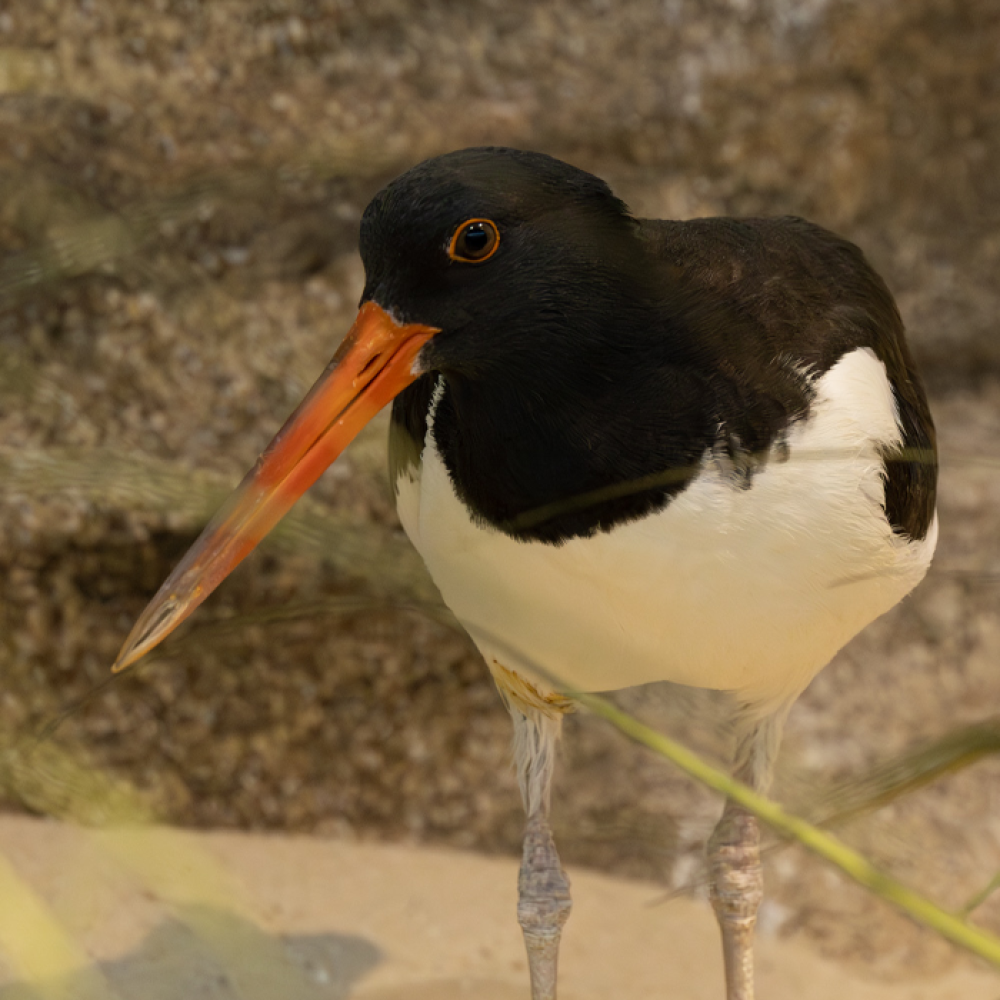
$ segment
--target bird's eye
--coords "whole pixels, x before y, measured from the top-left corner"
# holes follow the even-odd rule
[[[452,237],[448,252],[452,260],[465,262],[480,263],[490,258],[497,250],[499,243],[499,234],[496,226],[492,221],[485,219],[471,219],[461,224]]]

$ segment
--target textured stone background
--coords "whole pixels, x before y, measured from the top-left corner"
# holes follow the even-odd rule
[[[515,852],[523,818],[507,762],[509,725],[482,664],[435,608],[434,591],[400,533],[382,472],[384,420],[357,442],[283,528],[154,659],[110,684],[106,671],[132,621],[218,501],[240,477],[328,359],[349,324],[361,285],[355,230],[364,203],[393,174],[437,151],[485,142],[543,149],[604,175],[639,215],[802,214],[858,240],[895,291],[932,391],[944,452],[938,565],[918,594],[855,641],[816,682],[793,714],[776,792],[803,809],[820,809],[825,789],[869,775],[875,791],[890,792],[902,771],[870,771],[876,764],[993,715],[999,694],[1000,342],[994,331],[1000,308],[1000,9],[993,0],[708,0],[569,3],[185,0],[43,0],[0,6],[0,703],[5,807],[99,819],[106,806],[105,776],[137,792],[158,817],[180,824],[309,830]],[[701,844],[718,804],[589,718],[569,723],[554,815],[565,859],[698,890]],[[842,828],[843,835],[904,877],[957,907],[1000,868],[996,762],[987,758]],[[950,950],[792,850],[771,856],[767,926],[811,934],[832,954],[894,972],[951,962]],[[717,696],[659,688],[624,695],[626,705],[712,756],[726,753]],[[977,916],[1000,930],[1000,903],[986,903]]]

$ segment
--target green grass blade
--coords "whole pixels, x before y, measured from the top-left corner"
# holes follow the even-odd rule
[[[675,741],[647,727],[603,698],[580,692],[572,692],[572,696],[583,706],[612,724],[625,735],[669,760],[699,782],[739,803],[782,836],[793,839],[843,872],[854,881],[954,943],[1000,968],[1000,940],[947,911],[874,866],[865,857],[830,834],[787,812],[779,805],[709,764]]]

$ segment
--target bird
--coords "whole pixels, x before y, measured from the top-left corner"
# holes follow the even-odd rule
[[[572,901],[549,823],[550,793],[562,723],[575,691],[609,691],[660,680],[731,693],[734,776],[762,792],[768,789],[786,715],[809,682],[854,635],[901,600],[923,579],[935,550],[937,457],[933,420],[893,296],[856,245],[798,217],[655,220],[636,217],[601,178],[540,152],[477,146],[426,159],[387,184],[365,208],[359,230],[365,281],[357,318],[324,373],[144,611],[121,650],[115,670],[135,662],[182,622],[251,550],[381,408],[391,403],[388,463],[400,521],[448,605],[481,653],[513,721],[515,763],[526,815],[517,912],[526,944],[532,1000],[555,1000],[560,936]],[[763,891],[758,821],[730,799],[707,843],[709,894],[721,931],[727,1000],[753,1000],[753,931]]]

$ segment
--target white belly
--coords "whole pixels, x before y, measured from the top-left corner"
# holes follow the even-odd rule
[[[746,490],[711,456],[694,482],[660,512],[602,533],[557,545],[518,541],[474,522],[455,493],[429,428],[420,475],[397,483],[399,517],[446,601],[486,658],[559,687],[604,691],[663,679],[699,687],[734,690],[742,699],[768,709],[795,696],[852,636],[899,601],[923,578],[936,543],[936,519],[925,539],[914,543],[893,534],[881,509],[884,490],[878,448],[901,440],[895,409],[884,367],[869,350],[856,350],[819,379],[810,418],[789,430],[787,461],[773,455]]]

